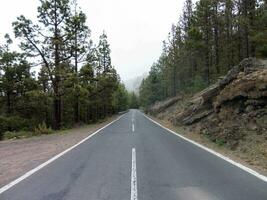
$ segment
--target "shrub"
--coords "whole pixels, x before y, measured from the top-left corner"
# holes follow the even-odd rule
[[[7,132],[3,133],[3,139],[16,139],[27,138],[33,136],[33,133],[32,132],[24,131],[15,131],[17,132],[13,131],[14,132],[10,131],[5,131]]]
[[[215,143],[220,146],[222,146],[226,144],[226,141],[222,139],[216,139]]]
[[[261,57],[262,57],[266,58],[267,56],[267,45],[265,44],[264,44],[260,46],[258,50]]]
[[[4,116],[0,116],[0,140],[3,139],[4,139],[5,135],[4,133],[8,131],[9,132],[14,132],[24,130],[22,131],[27,131],[31,129],[31,124],[29,120],[27,119],[22,118],[18,116],[8,116],[10,117]]]
[[[30,125],[29,120],[23,118],[18,116],[10,116],[12,117],[8,117],[7,120],[8,126],[11,131],[19,131],[23,129],[24,130],[25,130],[29,129]]]
[[[40,124],[35,128],[35,130],[34,131],[36,135],[41,135],[46,134],[44,135],[51,134],[52,133],[52,129],[48,127],[47,126],[45,122],[44,122]]]
[[[0,140],[2,140],[4,135],[4,132],[8,130],[7,127],[6,118],[2,116],[0,116]]]

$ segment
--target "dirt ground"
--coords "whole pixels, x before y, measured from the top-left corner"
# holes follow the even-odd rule
[[[172,130],[188,138],[205,146],[209,148],[214,150],[219,153],[252,169],[263,175],[267,176],[267,170],[265,165],[265,161],[261,162],[256,162],[252,155],[247,153],[248,152],[235,151],[231,150],[224,146],[220,146],[211,141],[211,140],[203,135],[196,133],[195,133],[184,127],[180,126],[176,126],[172,125],[169,121],[161,119],[156,118],[152,116],[150,116],[152,119],[163,125],[171,130]]]
[[[114,116],[100,123],[58,132],[59,133],[24,139],[0,141],[0,187],[5,185],[19,177],[28,171],[34,168],[43,163],[52,157],[77,143],[88,136],[93,133],[100,128],[117,118],[117,116]]]

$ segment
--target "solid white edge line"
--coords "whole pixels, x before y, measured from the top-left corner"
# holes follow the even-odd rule
[[[259,173],[254,170],[239,163],[219,153],[204,146],[198,143],[183,136],[165,127],[159,123],[155,121],[143,113],[142,113],[145,117],[162,128],[170,132],[186,141],[191,143],[201,148],[218,157],[228,162],[237,167],[238,167],[243,170],[249,173],[262,180],[263,181],[267,182],[267,177]]]
[[[137,182],[136,167],[136,152],[135,148],[132,148],[132,162],[131,177],[131,200],[138,200],[137,186]]]
[[[0,189],[0,194],[1,194],[17,184],[35,173],[43,168],[54,161],[62,156],[68,152],[75,148],[89,139],[101,131],[109,126],[123,117],[126,113],[120,116],[116,119],[111,122],[90,135],[81,141],[69,148],[58,154],[47,161],[43,163],[35,168],[29,171],[23,175],[6,185],[1,188]]]

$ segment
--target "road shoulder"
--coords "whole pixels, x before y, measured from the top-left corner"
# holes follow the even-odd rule
[[[24,139],[14,140],[8,140],[0,142],[0,187],[1,187],[7,184],[11,181],[19,177],[28,171],[34,168],[43,163],[52,157],[76,144],[90,135],[99,129],[110,123],[110,122],[114,120],[119,116],[113,116],[100,123],[85,126],[68,130],[61,131],[57,133],[49,135],[46,135]]]
[[[206,137],[203,135],[194,133],[185,129],[184,127],[180,126],[176,126],[172,125],[169,121],[159,119],[150,115],[147,116],[170,130],[180,134],[182,136],[200,144],[224,156],[229,158],[234,161],[243,165],[265,176],[267,176],[267,169],[259,165],[255,165],[251,164],[251,160],[244,154],[240,154],[240,152],[236,153],[235,151],[230,150],[223,146],[220,146],[212,142]]]

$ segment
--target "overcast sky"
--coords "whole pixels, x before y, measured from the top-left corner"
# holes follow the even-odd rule
[[[92,36],[95,42],[97,43],[99,35],[104,31],[107,33],[112,52],[112,61],[118,72],[123,80],[128,80],[148,72],[151,65],[160,55],[162,47],[162,42],[167,36],[172,24],[177,22],[183,6],[184,0],[78,0],[78,3],[87,16],[88,20],[88,25],[92,32]],[[18,16],[22,14],[32,19],[36,19],[37,7],[39,4],[39,0],[6,0],[1,2],[0,13],[0,37],[2,38],[4,34],[12,32],[11,24],[16,18]]]

